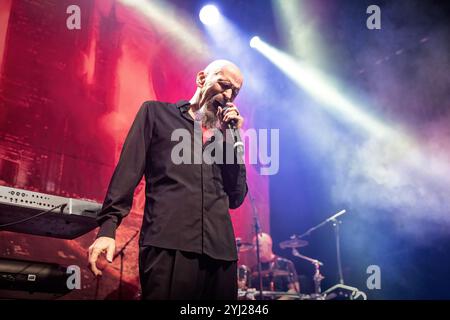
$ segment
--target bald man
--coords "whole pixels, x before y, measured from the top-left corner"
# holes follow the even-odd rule
[[[139,242],[139,271],[143,299],[237,299],[237,256],[234,233],[229,212],[242,204],[247,193],[246,172],[244,164],[239,160],[240,154],[229,148],[227,124],[232,120],[239,129],[244,120],[234,102],[242,86],[243,78],[239,68],[227,60],[216,60],[196,75],[196,91],[189,101],[184,100],[174,103],[151,101],[144,102],[138,112],[124,143],[119,161],[112,176],[102,208],[98,215],[99,230],[96,240],[89,248],[89,265],[94,275],[102,275],[96,264],[99,256],[106,255],[107,261],[112,262],[115,250],[115,233],[122,220],[129,212],[132,205],[134,190],[144,175],[146,183],[146,200]],[[212,143],[217,153],[223,155],[223,161],[197,163],[192,156],[199,150],[203,153]],[[180,141],[174,139],[180,131],[189,134],[189,150],[182,150],[184,162],[174,161],[174,151]],[[194,148],[196,132],[200,132],[202,148]],[[224,140],[216,139],[223,132]],[[224,160],[232,158],[232,162]]]
[[[293,293],[300,293],[300,285],[295,267],[292,261],[278,256],[273,253],[273,242],[271,236],[266,233],[260,233],[258,237],[260,253],[261,267],[263,274],[263,289],[271,291],[281,291]],[[257,275],[257,266],[252,267],[252,280],[251,282],[252,286],[259,289],[259,278]],[[253,243],[256,244],[256,239],[254,236]],[[277,271],[281,271],[281,275],[277,275]]]

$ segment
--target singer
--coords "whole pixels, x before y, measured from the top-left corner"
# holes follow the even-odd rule
[[[194,125],[200,121],[203,133],[202,143],[204,147],[213,141],[212,129],[226,130],[233,121],[233,129],[239,130],[244,120],[233,102],[238,94],[243,82],[242,74],[237,66],[227,60],[216,60],[197,74],[195,95],[188,101],[182,100],[175,104],[156,101],[144,102],[138,112],[125,141],[120,157],[110,182],[98,220],[100,228],[96,239],[89,249],[89,265],[95,276],[102,275],[96,264],[99,256],[105,254],[108,261],[112,262],[115,250],[115,233],[123,218],[127,216],[132,205],[134,190],[144,175],[146,186],[146,201],[139,241],[139,272],[143,299],[163,300],[168,299],[237,299],[237,250],[229,210],[239,207],[243,202],[248,190],[247,186],[245,165],[241,163],[207,164],[174,164],[171,158],[171,150],[175,142],[171,140],[171,133],[178,128],[186,129],[193,135]]]

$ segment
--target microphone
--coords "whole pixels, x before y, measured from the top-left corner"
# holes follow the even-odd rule
[[[236,150],[237,154],[239,155],[243,155],[244,151],[244,145],[241,138],[239,130],[237,127],[237,123],[235,119],[231,119],[227,124],[228,127],[230,132],[233,139],[233,149]],[[222,112],[225,112],[226,110],[230,108],[230,107],[225,104],[221,104],[222,108],[223,108]]]
[[[340,211],[339,212],[325,220],[327,221],[327,222],[335,220],[336,218],[344,214],[345,212],[346,214],[346,210],[345,209]]]

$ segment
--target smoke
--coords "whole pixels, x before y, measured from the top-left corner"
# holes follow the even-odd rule
[[[406,232],[417,237],[426,236],[426,233],[435,231],[434,226],[438,224],[450,226],[449,199],[450,184],[448,178],[450,173],[449,158],[445,159],[445,154],[429,153],[430,146],[421,146],[421,151],[413,148],[399,152],[397,144],[393,142],[369,139],[357,148],[346,148],[336,159],[336,181],[332,191],[334,200],[360,209],[367,220],[390,219],[395,223],[399,230]]]
[[[332,169],[326,169],[328,182],[332,184],[331,192],[333,201],[336,205],[356,209],[361,219],[367,222],[389,221],[404,235],[419,241],[443,233],[450,234],[450,54],[449,33],[447,28],[434,21],[431,15],[427,18],[427,12],[417,3],[409,2],[407,10],[394,3],[383,9],[383,34],[369,39],[355,59],[360,62],[362,71],[351,85],[364,84],[364,90],[376,106],[376,110],[391,127],[399,132],[399,136],[382,139],[361,133],[355,134],[354,128],[341,129],[323,112],[309,110],[298,118],[300,135],[310,135],[319,158],[330,160]]]
[[[347,154],[337,158],[336,166],[340,169],[333,194],[335,200],[366,209],[368,219],[388,218],[394,222],[399,230],[420,239],[438,231],[435,226],[450,226],[450,182],[450,138],[449,87],[450,83],[448,54],[449,50],[448,42],[442,40],[442,30],[436,29],[429,32],[430,36],[423,37],[418,30],[416,39],[412,40],[412,49],[399,48],[394,56],[387,61],[367,66],[365,77],[371,91],[371,95],[381,106],[388,121],[397,122],[415,143],[411,146],[399,149],[399,141],[381,140],[369,138],[360,147],[347,149]],[[383,47],[393,48],[400,39],[411,39],[411,29],[404,27],[392,31],[396,35],[390,40],[394,43],[384,43]],[[378,47],[371,46],[361,53],[366,61],[383,51]],[[373,217],[369,213],[378,214],[383,211],[387,216]]]

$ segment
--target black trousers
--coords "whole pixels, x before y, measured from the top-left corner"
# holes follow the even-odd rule
[[[142,295],[142,299],[147,300],[237,300],[237,261],[222,261],[213,259],[205,255],[201,255],[177,250],[167,249],[149,246],[144,246],[139,249],[139,269]]]

